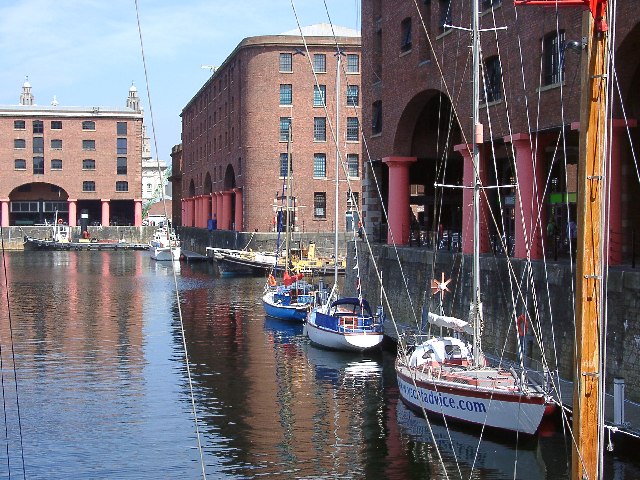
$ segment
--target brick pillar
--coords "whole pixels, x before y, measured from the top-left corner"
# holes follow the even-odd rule
[[[392,156],[383,158],[383,162],[388,166],[389,170],[388,214],[388,226],[387,244],[407,245],[409,241],[410,227],[410,195],[409,172],[410,165],[418,160],[416,157],[409,157]]]
[[[472,187],[474,182],[474,170],[471,152],[473,146],[464,144],[455,145],[453,150],[458,152],[462,155],[464,160],[463,169],[463,186],[468,188],[463,188],[462,215],[462,252],[466,254],[473,254],[473,189],[467,187]],[[481,190],[480,195],[480,219],[479,217],[480,231],[479,237],[480,243],[479,248],[481,253],[487,253],[490,249],[490,245],[487,225],[488,213],[488,208],[485,194]],[[482,184],[486,185],[486,173],[484,163],[484,157],[482,146],[480,146],[479,165],[479,177]]]
[[[73,227],[77,226],[77,199],[72,199],[70,198],[66,201],[68,201],[68,226]]]
[[[101,222],[102,226],[109,226],[110,221],[109,217],[110,213],[109,208],[109,199],[101,199],[102,205],[102,220]]]
[[[134,199],[134,226],[138,227],[143,225],[142,224],[142,199]]]
[[[181,217],[180,215],[181,221],[181,226],[185,226],[186,224],[187,219],[186,210],[186,201],[183,197],[183,199],[181,199]]]
[[[224,230],[231,230],[232,214],[232,210],[233,192],[230,190],[222,192],[222,228]]]
[[[537,260],[543,258],[542,240],[546,227],[546,211],[543,198],[545,182],[544,149],[547,143],[547,139],[531,137],[523,132],[509,136],[504,137],[505,143],[512,143],[515,153],[515,160],[519,190],[516,194],[515,215],[515,258],[527,258],[529,251],[531,259]],[[532,148],[536,149],[534,155]]]
[[[235,231],[243,231],[243,195],[242,188],[234,188],[233,191],[235,194],[235,220],[234,218],[235,226]]]
[[[9,227],[9,207],[10,199],[8,198],[2,198],[4,199],[0,199],[1,205],[0,220],[2,228],[3,227]]]

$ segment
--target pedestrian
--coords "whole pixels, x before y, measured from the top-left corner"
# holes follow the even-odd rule
[[[358,224],[358,236],[361,240],[363,237],[363,226],[361,221],[359,221]]]

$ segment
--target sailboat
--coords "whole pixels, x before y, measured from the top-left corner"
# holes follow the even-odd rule
[[[399,345],[395,368],[401,399],[412,409],[447,417],[456,421],[531,435],[537,431],[545,414],[553,411],[555,405],[549,391],[547,379],[543,373],[532,372],[517,366],[491,365],[481,348],[481,326],[483,319],[480,286],[480,195],[482,188],[480,177],[479,144],[475,141],[469,147],[473,165],[473,252],[472,273],[473,277],[469,321],[428,312],[427,322],[453,334],[433,336],[408,332],[399,334]],[[473,2],[472,27],[473,89],[472,124],[474,131],[471,138],[478,138],[481,127],[479,118],[480,76],[479,2]],[[469,343],[461,337],[470,337]]]
[[[334,270],[334,284],[326,302],[310,311],[305,328],[311,342],[322,347],[339,350],[354,351],[364,351],[379,347],[383,340],[383,314],[381,308],[374,314],[371,309],[368,302],[364,299],[358,282],[358,296],[340,298],[338,294],[338,268],[336,263]],[[339,175],[340,155],[336,141],[335,199],[335,220],[334,257],[338,259],[339,192]],[[336,98],[340,98],[339,92],[340,82],[341,51],[337,53]],[[339,131],[339,102],[336,102],[336,131]],[[357,251],[357,242],[353,241],[355,246]]]
[[[173,229],[167,226],[161,226],[156,229],[152,238],[149,243],[149,250],[152,259],[159,261],[177,261],[180,259],[181,251],[180,243]]]
[[[316,293],[313,285],[306,281],[303,273],[290,274],[290,222],[291,200],[290,194],[291,190],[291,154],[290,150],[291,138],[291,126],[289,126],[289,141],[287,151],[287,173],[283,187],[287,194],[282,196],[285,200],[285,206],[281,212],[280,218],[285,220],[285,240],[283,274],[282,280],[279,284],[273,275],[278,273],[276,267],[279,262],[276,256],[272,270],[268,277],[262,299],[265,314],[270,317],[303,322],[310,308],[315,305]]]

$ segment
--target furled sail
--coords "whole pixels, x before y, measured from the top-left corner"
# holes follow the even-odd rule
[[[428,312],[428,321],[432,324],[440,327],[449,328],[459,332],[463,332],[469,334],[473,334],[473,329],[471,325],[467,322],[463,320],[453,317],[438,315],[432,312]]]

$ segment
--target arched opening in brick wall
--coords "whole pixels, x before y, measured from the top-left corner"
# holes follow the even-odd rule
[[[69,195],[64,189],[55,184],[40,182],[34,182],[21,185],[13,189],[9,195],[9,221],[10,225],[28,225],[43,224],[46,222],[53,223],[56,218],[61,219],[65,222],[68,222],[68,201]]]

